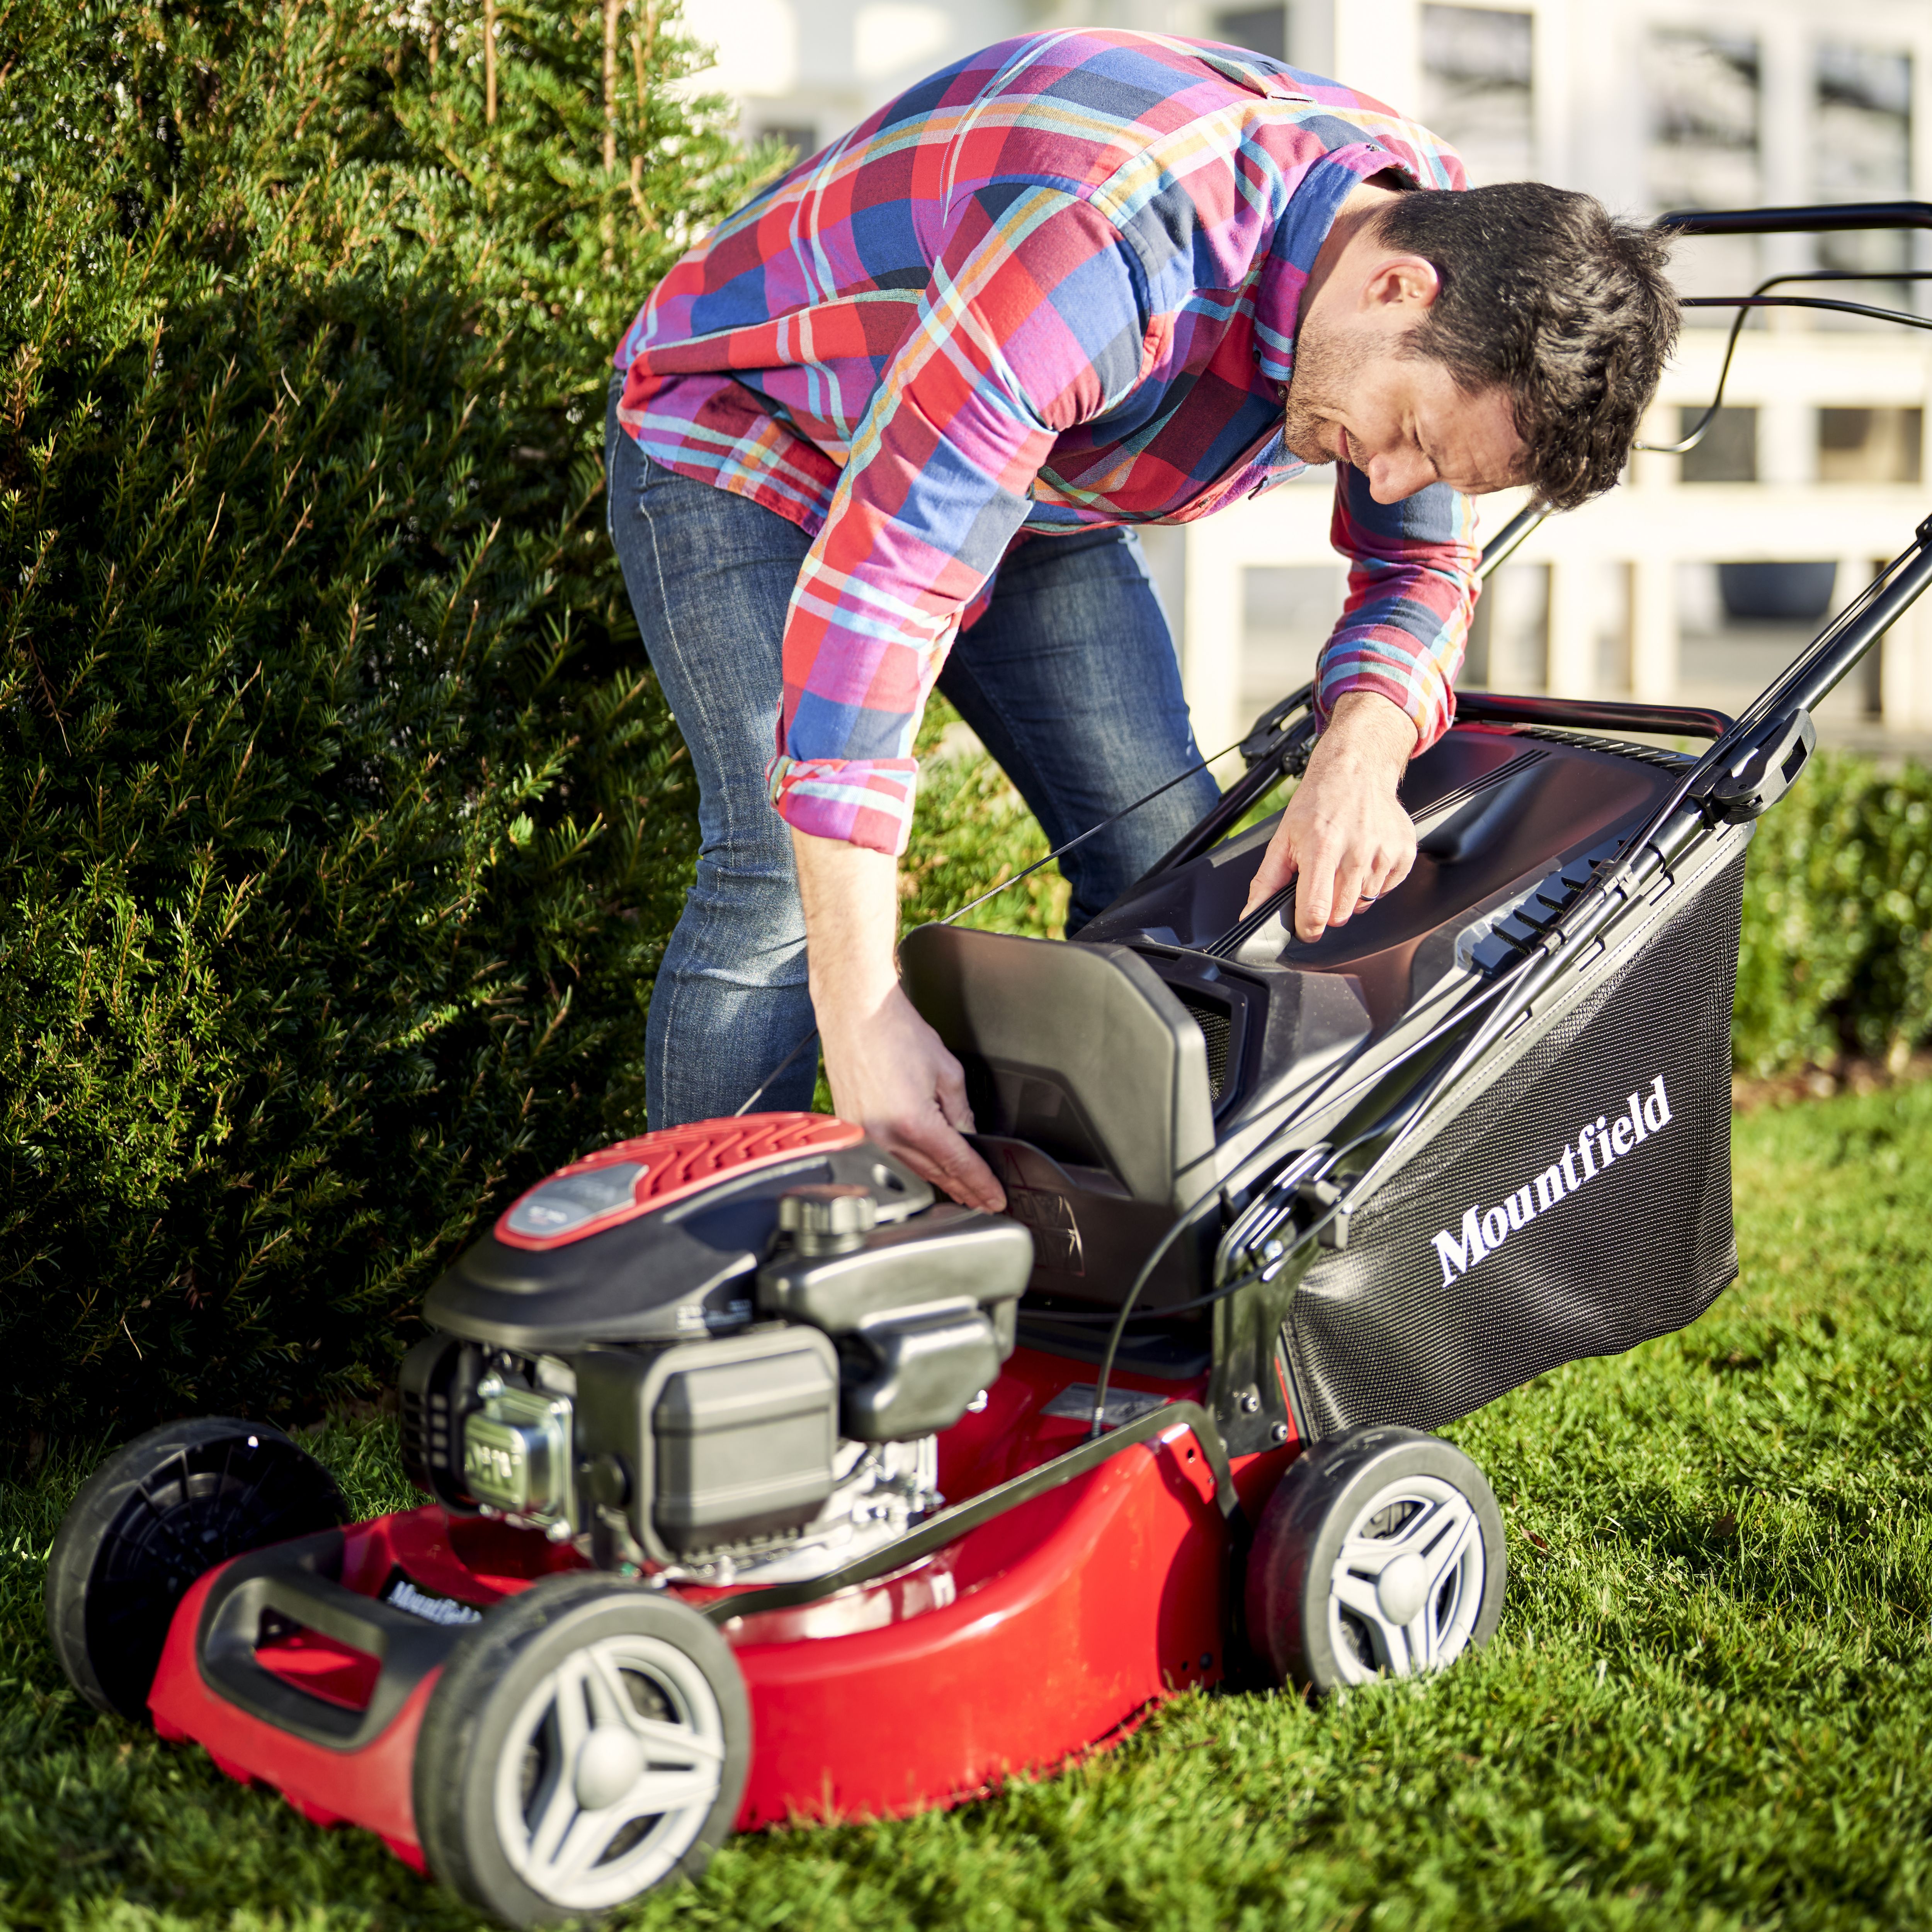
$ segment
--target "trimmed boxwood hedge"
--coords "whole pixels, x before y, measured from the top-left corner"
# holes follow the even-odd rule
[[[1932,1036],[1932,770],[1918,763],[1892,770],[1848,753],[1820,753],[1796,789],[1760,822],[1748,867],[1733,1043],[1739,1070],[1763,1076],[1850,1056],[1899,1061]]]
[[[586,1146],[640,1124],[641,1016],[695,850],[694,803],[677,740],[644,664],[602,524],[599,464],[605,352],[644,290],[695,230],[743,198],[762,164],[733,148],[721,112],[674,86],[692,59],[664,7],[503,4],[494,124],[488,121],[479,3],[102,5],[0,0],[0,1444],[220,1406],[296,1417],[381,1386],[434,1266],[508,1192]],[[1932,1033],[1932,773],[1827,756],[1761,827],[1748,878],[1736,1042],[1747,1071],[1910,1049]],[[942,912],[1038,854],[1037,831],[998,777],[971,757],[940,759],[923,791],[906,887],[909,917]],[[1050,929],[1064,896],[1050,875],[986,909],[984,922]]]
[[[609,348],[643,293],[696,227],[742,201],[754,176],[716,104],[680,95],[692,52],[662,8],[621,6],[608,68],[602,4],[504,4],[489,124],[480,6],[296,0],[265,5],[0,0],[0,1430],[128,1428],[160,1412],[232,1406],[285,1414],[380,1385],[432,1265],[503,1192],[640,1118],[641,1015],[695,846],[694,802],[677,738],[646,671],[603,525],[600,454]]]

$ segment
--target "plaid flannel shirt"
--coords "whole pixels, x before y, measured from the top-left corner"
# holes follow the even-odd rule
[[[1454,152],[1384,106],[1331,83],[1234,49],[1132,32],[1046,32],[987,48],[912,88],[713,230],[662,281],[618,346],[621,424],[652,458],[676,472],[748,496],[814,536],[788,613],[772,799],[786,820],[806,832],[896,854],[910,830],[917,719],[955,634],[982,610],[1000,559],[1015,540],[1092,526],[1186,522],[1300,472],[1281,437],[1300,292],[1342,200],[1363,178],[1393,168],[1424,189],[1466,185]],[[1382,692],[1415,721],[1424,747],[1444,730],[1477,586],[1472,505],[1441,484],[1392,506],[1374,504],[1361,474],[1344,464],[1338,472],[1331,538],[1351,566],[1346,609],[1320,662],[1318,710],[1354,688]]]

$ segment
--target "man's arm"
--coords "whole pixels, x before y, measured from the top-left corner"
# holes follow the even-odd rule
[[[1039,188],[1016,199],[968,200],[943,247],[917,320],[888,365],[794,596],[784,638],[781,752],[771,771],[774,802],[791,826],[805,911],[811,984],[836,1108],[926,1177],[972,1205],[1001,1206],[998,1182],[959,1135],[971,1126],[960,1066],[908,1002],[896,979],[896,857],[910,827],[915,772],[910,752],[917,718],[959,620],[1026,518],[1030,484],[1060,430],[1102,412],[1137,382],[1147,322],[1120,238],[1090,207],[1057,190]]]
[[[1324,730],[1250,888],[1249,910],[1299,875],[1294,924],[1298,938],[1308,941],[1400,883],[1414,864],[1414,828],[1395,797],[1406,762],[1438,739],[1454,718],[1453,678],[1460,663],[1478,586],[1473,502],[1439,482],[1394,504],[1376,504],[1361,473],[1347,464],[1339,466],[1331,542],[1350,561],[1349,597],[1342,616],[1321,657],[1316,707]]]
[[[875,1142],[968,1205],[996,1210],[1004,1206],[1004,1194],[986,1163],[959,1136],[974,1127],[960,1066],[909,1002],[898,981],[893,962],[898,916],[896,860],[884,853],[794,830],[792,836],[807,927],[810,988],[820,1026],[836,1112],[862,1126]]]

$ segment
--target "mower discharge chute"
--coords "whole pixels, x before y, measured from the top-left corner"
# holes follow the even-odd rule
[[[837,1119],[760,1114],[649,1134],[590,1155],[524,1193],[434,1286],[400,1380],[402,1456],[423,1506],[354,1524],[328,1475],[278,1430],[220,1418],[157,1430],[112,1456],[79,1496],[52,1552],[49,1628],[74,1684],[96,1704],[200,1744],[232,1775],[271,1783],[314,1820],[359,1823],[509,1924],[598,1912],[701,1865],[728,1832],[800,1816],[905,1814],[1104,1744],[1178,1690],[1236,1679],[1327,1688],[1442,1666],[1496,1628],[1505,1572],[1502,1516],[1480,1470],[1430,1430],[1569,1359],[1619,1351],[1693,1321],[1735,1276],[1728,1157],[1730,1035],[1744,864],[1754,820],[1796,778],[1814,741],[1809,713],[1932,578],[1932,519],[1911,546],[1736,722],[1710,711],[1465,694],[1455,728],[1409,766],[1401,797],[1418,826],[1418,859],[1400,887],[1312,944],[1293,936],[1293,888],[1243,914],[1273,820],[1236,830],[1312,743],[1306,690],[1257,721],[1244,778],[1126,896],[1065,944],[928,926],[902,946],[907,991],[965,1068],[981,1149],[1007,1190],[1004,1215],[957,1207]],[[1931,224],[1925,209],[1763,211],[1672,220],[1699,226]],[[1701,758],[1656,748],[1629,734],[1712,739]]]

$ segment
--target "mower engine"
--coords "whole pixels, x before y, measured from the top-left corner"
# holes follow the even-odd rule
[[[452,1511],[490,1516],[577,1547],[598,1567],[672,1580],[787,1582],[820,1576],[892,1540],[939,1504],[935,1438],[980,1398],[1014,1347],[1016,1306],[1033,1266],[1031,1237],[1017,1222],[938,1201],[927,1184],[865,1141],[857,1127],[822,1115],[794,1114],[704,1124],[617,1144],[563,1169],[522,1196],[434,1287],[424,1308],[435,1333],[406,1358],[401,1378],[403,1456],[411,1478]]]

